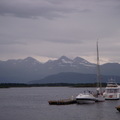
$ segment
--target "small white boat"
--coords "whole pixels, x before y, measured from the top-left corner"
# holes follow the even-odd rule
[[[103,94],[106,100],[119,100],[120,98],[120,85],[119,85],[114,81],[111,79],[111,81],[107,83],[107,85],[105,89],[105,92]]]
[[[85,93],[80,93],[76,98],[77,103],[80,104],[86,104],[95,103],[96,99],[92,94],[88,92],[83,92]]]

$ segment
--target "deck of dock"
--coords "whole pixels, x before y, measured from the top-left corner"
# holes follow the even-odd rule
[[[115,108],[120,112],[120,105]]]
[[[62,105],[75,104],[76,102],[76,100],[74,99],[65,99],[61,100],[52,100],[47,102],[51,105]]]

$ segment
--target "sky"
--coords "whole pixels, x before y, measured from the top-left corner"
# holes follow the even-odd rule
[[[0,60],[15,59],[22,59],[31,56],[42,62],[46,62],[49,59],[56,59],[64,55],[72,59],[78,56],[83,58],[89,61],[94,63],[96,60],[96,42],[98,39],[99,45],[100,63],[113,62],[120,63],[120,52],[119,54],[120,48],[120,0],[0,0]]]

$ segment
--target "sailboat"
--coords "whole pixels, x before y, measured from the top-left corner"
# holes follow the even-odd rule
[[[105,101],[105,99],[103,95],[102,87],[101,80],[100,71],[99,58],[99,53],[98,44],[98,40],[96,45],[97,47],[97,87],[95,96],[96,98],[96,102],[101,102]]]
[[[98,102],[102,102],[106,100],[105,99],[103,96],[102,87],[100,76],[100,72],[99,59],[98,43],[98,42],[97,40],[97,91],[96,89],[97,92],[94,96],[91,92],[87,92],[86,94],[86,92],[82,93],[79,94],[76,98],[77,103],[82,104],[86,104]]]

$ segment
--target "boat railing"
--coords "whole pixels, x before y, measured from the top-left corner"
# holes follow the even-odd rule
[[[109,83],[108,82],[107,87],[117,87],[118,85],[117,84]]]

